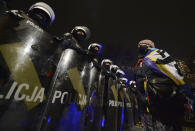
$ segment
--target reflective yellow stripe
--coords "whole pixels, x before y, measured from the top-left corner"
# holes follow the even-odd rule
[[[0,50],[6,62],[14,80],[20,84],[23,83],[29,84],[30,87],[29,90],[21,90],[20,94],[24,94],[27,96],[31,96],[33,92],[35,87],[38,86],[38,90],[37,91],[38,93],[42,86],[40,81],[36,70],[33,63],[27,53],[24,53],[24,44],[22,43],[11,43],[7,44],[4,44],[0,45]],[[24,102],[28,110],[32,109],[40,103],[40,101],[32,102],[27,102],[25,98],[24,101]],[[44,98],[45,100],[45,95]]]
[[[81,96],[85,96],[85,92],[81,77],[77,67],[76,67],[74,68],[73,68],[67,71],[68,75],[70,79],[74,89],[77,93],[83,95]],[[83,109],[85,105],[80,105],[81,109]],[[82,101],[82,98],[79,97],[79,101]]]
[[[112,85],[111,88],[112,91],[114,96],[115,101],[118,101],[117,92],[115,86],[116,85]]]
[[[138,105],[138,102],[136,98],[134,98],[136,105]]]
[[[124,101],[124,97],[123,92],[124,91],[120,90],[120,96],[122,100],[123,103]]]
[[[126,93],[125,92],[126,96],[127,99],[129,103],[130,101],[131,103],[129,95]]]

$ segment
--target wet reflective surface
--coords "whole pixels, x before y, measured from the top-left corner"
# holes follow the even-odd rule
[[[42,130],[87,130],[91,124],[94,119],[94,109],[97,106],[94,107],[90,104],[95,104],[94,101],[96,101],[95,94],[97,87],[97,69],[94,67],[92,62],[90,62],[88,58],[82,55],[77,53],[74,49],[66,49],[63,53],[52,81],[51,87],[52,91],[51,95],[48,100],[45,115],[46,119],[43,122]],[[52,122],[48,122],[49,119]]]
[[[40,28],[30,19],[24,14],[21,14],[22,18],[17,17],[12,15],[5,15],[0,18],[0,24],[1,22],[0,31],[0,91],[0,129],[9,131],[10,130],[37,130],[40,125],[39,125],[41,118],[43,112],[42,111],[45,107],[45,101],[49,91],[49,84],[52,78],[53,72],[55,72],[56,64],[58,57],[54,52],[58,49],[57,43],[55,43],[50,35],[45,32]]]

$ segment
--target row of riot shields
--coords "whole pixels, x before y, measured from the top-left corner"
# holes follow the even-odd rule
[[[119,71],[117,72],[116,68],[112,71],[110,67],[112,63],[108,60],[104,60],[101,65],[97,56],[92,52],[82,49],[74,38],[55,39],[38,26],[28,17],[20,14],[20,17],[7,14],[0,18],[0,131],[9,131],[13,130],[18,131],[22,131],[26,130],[31,131],[87,131],[95,130],[100,131],[119,131],[125,128],[131,128],[134,123],[134,118],[136,110],[136,99],[132,93],[131,89],[124,83],[128,82],[122,78],[124,74]]]

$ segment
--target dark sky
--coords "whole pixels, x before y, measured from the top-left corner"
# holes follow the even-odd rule
[[[152,40],[156,43],[156,47],[167,50],[171,55],[175,57],[194,56],[195,42],[194,43],[195,29],[195,23],[194,19],[195,15],[195,9],[192,1],[173,1],[171,0],[167,2],[163,1],[137,0],[47,0],[43,0],[51,6],[54,10],[56,15],[56,19],[52,26],[47,30],[53,35],[59,35],[71,30],[74,26],[79,25],[85,25],[89,27],[92,32],[92,36],[89,42],[100,42],[103,46],[103,53],[105,57],[112,58],[123,58],[127,61],[135,61],[137,54],[137,43],[141,40],[147,38]],[[11,9],[21,9],[26,10],[29,6],[38,0],[10,0],[10,5],[9,5]]]

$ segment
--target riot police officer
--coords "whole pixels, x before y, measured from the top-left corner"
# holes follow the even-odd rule
[[[55,18],[54,12],[50,6],[42,2],[38,2],[31,6],[27,12],[19,10],[10,10],[5,12],[0,18],[1,27],[0,32],[0,88],[0,94],[4,94],[2,95],[5,96],[12,90],[12,94],[6,98],[1,96],[0,103],[0,130],[20,130],[24,129],[29,130],[35,130],[38,128],[41,118],[42,111],[45,105],[41,101],[36,101],[34,95],[32,95],[34,91],[40,90],[44,90],[44,99],[49,89],[48,86],[50,78],[47,77],[47,72],[43,71],[44,65],[43,65],[53,53],[56,49],[57,45],[52,41],[51,36],[43,30],[49,27],[53,22]],[[21,92],[20,84],[26,83],[28,87]],[[30,123],[29,125],[25,125],[24,122]],[[29,86],[31,90],[27,90]],[[21,117],[16,117],[18,115]],[[13,85],[15,85],[13,89]],[[36,102],[32,102],[35,100]]]

